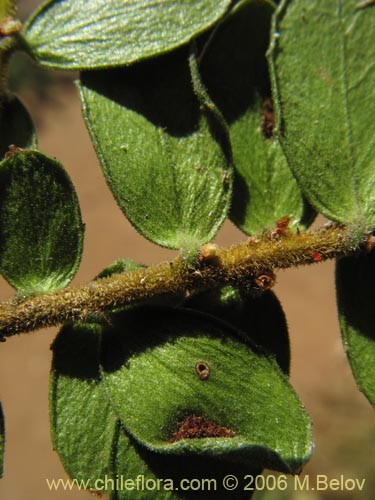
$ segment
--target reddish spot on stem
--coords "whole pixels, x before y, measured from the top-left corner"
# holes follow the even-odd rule
[[[232,430],[222,426],[218,425],[203,417],[194,415],[191,415],[182,422],[180,422],[177,431],[173,433],[169,441],[172,443],[184,439],[195,439],[211,437],[216,438],[231,438],[235,436],[235,432]]]
[[[322,256],[317,252],[313,252],[313,260],[316,262],[320,262],[322,260]]]

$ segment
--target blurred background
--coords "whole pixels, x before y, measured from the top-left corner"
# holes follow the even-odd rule
[[[264,499],[316,500],[321,499],[375,499],[375,436],[373,412],[365,397],[356,389],[341,342],[335,302],[334,275],[334,263],[326,263],[279,273],[275,290],[283,306],[288,320],[292,351],[291,382],[313,419],[316,448],[312,458],[301,475],[309,474],[313,484],[318,473],[333,479],[342,476],[354,479],[366,478],[365,491],[344,492],[340,491],[314,492],[270,492],[256,497]],[[74,84],[75,74],[42,71],[24,56],[15,55],[11,68],[11,85],[27,106],[36,125],[40,150],[62,161],[72,179],[77,191],[86,228],[84,253],[81,267],[73,283],[82,283],[91,279],[116,258],[126,257],[148,265],[172,258],[175,253],[157,247],[140,236],[124,218],[105,183],[81,116],[79,100]],[[50,346],[58,330],[54,328],[14,337],[0,345],[0,395],[6,420],[5,476],[0,481],[0,498],[6,500],[38,500],[42,498],[58,500],[77,500],[89,498],[89,494],[78,490],[53,492],[48,489],[46,479],[67,477],[51,444],[48,413],[48,377],[51,360]],[[220,232],[216,242],[221,245],[228,245],[242,240],[246,237],[228,221]],[[32,0],[20,0],[20,16],[24,18],[32,7],[40,2]],[[0,284],[0,300],[7,299],[13,292],[3,279]],[[325,222],[319,219],[315,225]]]

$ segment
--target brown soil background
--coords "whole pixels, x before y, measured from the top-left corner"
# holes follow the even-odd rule
[[[324,263],[301,269],[279,272],[275,289],[284,308],[289,324],[292,353],[291,381],[313,419],[316,448],[313,457],[302,474],[309,474],[313,484],[317,474],[324,474],[337,479],[342,474],[351,478],[367,478],[365,492],[288,493],[285,498],[296,500],[325,498],[358,499],[374,498],[375,439],[373,413],[365,397],[356,389],[341,342],[336,312],[333,263]],[[67,477],[51,445],[48,415],[48,376],[51,360],[50,346],[58,330],[54,328],[15,337],[0,345],[0,395],[6,419],[5,477],[0,480],[0,498],[6,500],[75,500],[90,498],[88,493],[77,490],[50,492],[46,484],[46,479]],[[53,87],[53,102],[45,106],[28,94],[22,95],[37,123],[40,149],[61,161],[69,172],[76,187],[86,228],[85,243],[82,265],[73,283],[82,283],[92,278],[107,265],[119,257],[127,257],[146,264],[156,263],[171,258],[175,253],[157,247],[138,235],[121,213],[106,185],[80,114],[79,100],[73,87],[67,90],[66,84]],[[244,235],[227,221],[216,239],[221,246],[244,239]],[[2,279],[0,289],[1,300],[13,294],[11,289]],[[272,498],[282,498],[280,493]]]

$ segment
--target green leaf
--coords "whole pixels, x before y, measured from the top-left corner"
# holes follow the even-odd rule
[[[273,360],[250,348],[250,344],[224,323],[191,311],[167,310],[158,312],[130,311],[111,319],[112,327],[103,338],[103,375],[109,395],[117,415],[132,436],[149,449],[174,456],[198,454],[232,461],[254,467],[266,467],[295,473],[308,460],[312,448],[309,418],[287,380]],[[186,439],[187,435],[197,439]]]
[[[147,468],[113,411],[99,375],[99,365],[101,334],[102,326],[98,324],[76,324],[72,325],[68,324],[62,328],[53,345],[53,361],[50,388],[50,414],[53,445],[60,457],[66,471],[71,477],[80,481],[83,488],[109,494],[111,498],[118,500],[126,497],[127,493],[121,491],[117,496],[112,485],[121,474],[124,478],[135,478],[140,474],[153,478],[154,476]],[[134,499],[147,499],[144,493],[139,496],[134,496]]]
[[[375,127],[374,118],[375,45],[372,40],[375,29],[375,15],[374,5],[368,8],[360,8],[361,3],[357,0],[338,1],[334,0],[302,0],[294,2],[289,0],[283,2],[277,16],[270,60],[272,65],[278,115],[278,134],[291,168],[305,194],[316,209],[331,219],[346,224],[358,224],[365,227],[375,227]]]
[[[0,270],[8,282],[21,293],[47,292],[67,286],[73,278],[80,263],[83,240],[83,227],[76,193],[68,175],[59,162],[37,151],[15,151],[0,164]]]
[[[211,498],[216,500],[219,490],[222,498],[232,498],[232,493],[221,492],[220,486],[225,475],[232,473],[245,475],[250,473],[246,467],[195,456],[190,458],[170,456],[152,452],[144,448],[130,436],[114,413],[99,374],[99,362],[102,330],[106,328],[99,324],[76,324],[62,327],[53,345],[53,360],[50,389],[50,413],[53,444],[61,459],[67,473],[73,478],[79,481],[82,488],[109,494],[112,500],[128,500],[130,495],[133,500],[149,500],[151,497],[156,500],[172,500],[194,498]],[[190,495],[170,491],[170,479],[176,489],[182,479],[215,478],[219,486],[217,490],[196,492]],[[158,492],[155,487],[150,493],[153,483],[167,479]],[[140,488],[135,488],[137,479],[149,484],[150,488],[142,488],[142,482],[138,483]],[[244,495],[237,498],[247,500],[248,494]],[[130,481],[126,490],[125,478]],[[118,487],[119,491],[114,491],[113,485]],[[254,476],[261,471],[256,470]]]
[[[159,60],[141,64],[131,68],[101,72],[84,73],[80,87],[84,116],[108,183],[120,207],[138,231],[150,240],[162,246],[190,251],[213,238],[224,220],[229,206],[231,191],[231,173],[225,153],[218,140],[210,111],[201,108],[191,88],[189,69],[186,52],[182,51]]]
[[[230,0],[192,0],[183,2],[176,0],[165,0],[161,1],[151,0],[50,0],[37,10],[24,27],[23,35],[33,56],[39,63],[55,68],[78,70],[131,64],[142,59],[153,57],[170,51],[188,42],[212,26],[223,16],[230,6]]]
[[[311,213],[307,212],[306,204],[288,166],[281,148],[273,133],[273,107],[266,59],[265,54],[269,43],[271,18],[274,10],[273,4],[266,0],[262,1],[251,0],[240,3],[220,26],[200,55],[200,70],[202,79],[211,97],[223,114],[228,123],[233,152],[235,172],[232,204],[230,217],[237,226],[247,234],[253,234],[265,228],[274,227],[277,220],[285,216],[291,217],[291,227],[305,227],[311,220]]]
[[[13,145],[20,148],[36,148],[36,140],[34,128],[32,121],[26,109],[18,98],[14,96],[3,96],[0,102],[0,158],[2,159],[8,151],[9,147]]]
[[[0,0],[0,20],[7,16],[12,15],[14,15],[15,11],[15,7],[14,6],[15,0]]]
[[[337,301],[338,305],[340,324],[344,345],[352,370],[354,377],[359,388],[366,396],[372,405],[375,406],[375,312],[374,308],[375,296],[373,284],[375,277],[375,252],[368,254],[342,258],[337,261],[336,272]]]
[[[4,416],[3,412],[1,402],[0,403],[0,479],[3,475],[3,466],[4,454],[5,434]]]
[[[275,294],[271,291],[266,291],[259,296],[255,297],[244,291],[240,291],[230,285],[222,288],[194,295],[184,303],[184,307],[196,309],[208,313],[225,321],[245,334],[255,345],[265,349],[265,352],[271,354],[275,359],[284,373],[289,374],[290,362],[290,350],[287,323],[282,307]]]
[[[99,273],[95,279],[107,278],[116,274],[122,274],[120,273],[130,272],[145,268],[146,266],[137,263],[129,259],[118,259],[108,266],[102,271]]]
[[[116,425],[116,419],[103,390],[99,382],[99,368],[98,363],[100,348],[101,324],[67,324],[62,329],[52,346],[54,355],[51,375],[50,396],[50,415],[53,446],[57,450],[68,473],[79,480],[90,478],[101,478],[110,470],[111,456],[111,447]]]

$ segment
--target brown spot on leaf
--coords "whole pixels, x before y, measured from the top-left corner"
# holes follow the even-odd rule
[[[209,366],[206,362],[202,361],[201,361],[197,363],[196,362],[195,369],[198,376],[201,380],[207,380],[210,374],[210,370]]]
[[[212,437],[213,438],[231,438],[236,435],[234,431],[225,427],[216,424],[205,418],[200,416],[193,415],[188,417],[182,422],[180,422],[177,430],[172,435],[169,442],[173,443],[183,439],[196,439]]]
[[[269,139],[275,136],[273,132],[275,125],[274,105],[271,97],[264,97],[262,104],[262,115],[261,126],[262,132],[265,137]]]
[[[206,170],[206,167],[199,165],[194,167],[197,172],[202,172]]]

